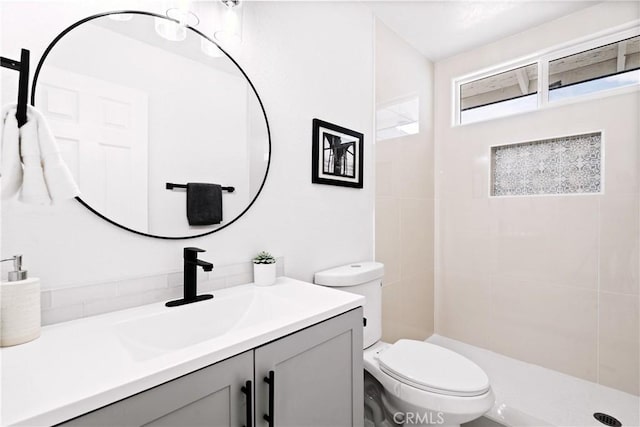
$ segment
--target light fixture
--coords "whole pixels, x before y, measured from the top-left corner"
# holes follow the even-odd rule
[[[171,41],[181,41],[186,39],[187,31],[187,26],[195,27],[199,24],[200,20],[193,12],[189,11],[189,1],[181,1],[177,7],[169,8],[166,12],[166,16],[171,19],[159,18],[155,18],[155,31],[162,37]]]
[[[242,12],[242,8],[239,0],[221,0],[221,3],[225,6],[222,15],[222,28],[214,33],[214,38],[227,46],[236,46],[241,42],[242,24],[241,14]]]
[[[166,16],[180,23],[180,25],[186,26],[187,25],[193,27],[197,26],[200,22],[200,20],[196,14],[187,9],[179,8],[171,8],[166,11]]]
[[[218,46],[213,42],[203,37],[201,39],[201,48],[202,52],[211,57],[218,58],[224,55]]]
[[[155,17],[155,29],[156,33],[165,39],[171,41],[181,41],[186,39],[186,27],[178,22],[176,22],[163,18]]]

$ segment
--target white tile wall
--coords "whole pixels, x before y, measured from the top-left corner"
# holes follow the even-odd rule
[[[640,140],[638,92],[592,99],[490,121],[451,127],[451,81],[458,76],[625,23],[640,15],[640,4],[628,2],[604,2],[508,38],[436,63],[435,95],[436,199],[436,333],[495,351],[505,355],[634,394],[640,395],[640,336],[638,322],[640,314],[640,190]],[[592,132],[602,132],[602,191],[589,194],[543,195],[527,197],[491,197],[491,147],[519,141],[543,141],[568,135],[583,135]],[[521,168],[513,162],[512,170]]]
[[[96,283],[77,287],[43,290],[41,299],[42,324],[47,325],[158,302],[180,298],[183,292],[183,271],[171,271],[164,274],[126,279],[113,282]],[[246,262],[219,266],[215,266],[212,272],[198,271],[198,292],[202,293],[253,282],[253,265],[250,261]],[[284,258],[280,256],[277,260],[277,276],[284,276]]]
[[[375,146],[376,172],[375,259],[385,264],[385,275],[382,301],[383,319],[382,332],[384,341],[393,342],[401,338],[424,339],[433,333],[434,315],[433,311],[434,229],[433,214],[434,210],[433,187],[434,178],[433,161],[432,85],[433,64],[382,23],[376,20],[376,104],[385,105],[409,94],[417,94],[419,103],[419,133],[378,141]]]

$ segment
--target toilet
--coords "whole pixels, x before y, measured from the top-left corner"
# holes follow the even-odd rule
[[[383,264],[375,262],[359,262],[315,273],[314,282],[319,285],[334,287],[364,296],[366,300],[364,307],[363,357],[365,373],[365,405],[367,418],[364,425],[379,427],[392,427],[396,425],[435,425],[456,426],[480,417],[490,409],[494,402],[494,395],[487,376],[480,367],[460,354],[440,346],[421,341],[402,339],[393,344],[381,342],[381,307]]]

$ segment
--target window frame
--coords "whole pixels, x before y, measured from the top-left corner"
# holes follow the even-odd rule
[[[554,60],[586,51],[630,38],[640,36],[640,20],[635,20],[625,24],[605,30],[595,34],[577,39],[512,60],[452,79],[452,127],[466,126],[533,112],[580,102],[640,91],[640,85],[634,85],[607,89],[554,101],[549,101],[549,62]],[[467,123],[461,123],[462,112],[460,95],[461,91],[461,86],[470,82],[513,70],[525,66],[537,64],[538,68],[537,106],[534,110],[518,111],[513,113]]]

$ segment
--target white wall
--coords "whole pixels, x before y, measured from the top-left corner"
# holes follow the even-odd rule
[[[640,92],[594,99],[469,125],[452,127],[452,80],[463,75],[521,57],[640,18],[638,2],[604,2],[516,35],[436,63],[436,210],[437,220],[436,329],[438,333],[533,363],[636,394],[640,393],[640,358],[638,250],[639,246],[640,130]],[[489,198],[489,146],[586,133],[592,131],[603,131],[605,194],[588,195]]]
[[[340,264],[373,257],[373,211],[374,201],[372,137],[373,43],[371,12],[362,5],[350,3],[325,3],[249,2],[244,4],[243,40],[241,51],[231,52],[250,77],[263,101],[268,115],[273,145],[271,170],[262,194],[249,212],[232,226],[210,236],[186,241],[166,241],[137,236],[106,223],[74,201],[51,207],[36,207],[10,202],[2,204],[2,256],[22,253],[31,275],[40,277],[45,289],[161,273],[181,268],[182,247],[199,246],[209,251],[201,257],[220,265],[249,260],[257,251],[264,249],[286,257],[286,274],[297,279],[312,280],[313,271]],[[84,16],[111,9],[109,1],[45,2],[2,2],[2,56],[18,57],[20,47],[30,48],[35,65],[45,47],[64,28]],[[365,133],[365,184],[362,190],[310,184],[311,122],[314,116]],[[52,223],[48,220],[52,212],[63,213],[64,219]],[[158,3],[139,2],[142,10],[154,10]],[[207,32],[208,15],[201,13],[201,29]],[[13,102],[15,93],[2,93],[3,102]],[[26,221],[29,226],[18,226]]]

